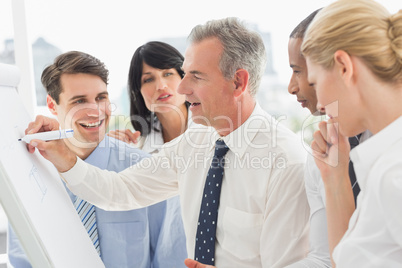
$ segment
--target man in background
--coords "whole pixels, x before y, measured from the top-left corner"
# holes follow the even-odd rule
[[[328,201],[325,191],[324,185],[320,171],[314,161],[314,156],[310,153],[307,158],[305,169],[305,179],[306,191],[310,209],[310,231],[309,238],[310,248],[308,256],[304,259],[290,266],[291,268],[314,267],[331,267],[331,262],[330,253],[339,241],[335,241],[331,236],[330,225],[335,226],[339,225],[333,220],[327,220],[327,214],[326,205]],[[313,12],[301,22],[295,28],[290,35],[288,46],[289,63],[293,73],[289,82],[288,89],[289,93],[296,96],[298,101],[304,108],[308,108],[312,115],[325,115],[325,109],[317,110],[317,99],[315,90],[308,80],[308,71],[305,59],[301,52],[301,48],[306,30],[320,9]],[[335,168],[330,171],[334,176],[339,176],[336,174],[349,174],[349,176],[343,176],[345,183],[350,184],[347,195],[337,197],[337,200],[331,202],[337,202],[338,213],[353,213],[358,195],[360,191],[353,168],[353,164],[350,160],[346,165],[338,164]],[[372,135],[367,131],[357,136],[350,137],[349,141],[351,149]],[[331,215],[336,218],[343,218],[336,215]],[[348,154],[343,159],[349,159]],[[343,222],[343,224],[348,224],[348,222]]]
[[[102,169],[118,172],[149,155],[142,151],[105,135],[111,115],[107,85],[109,72],[101,61],[94,57],[85,53],[73,51],[62,54],[55,59],[54,63],[46,68],[42,74],[42,82],[48,94],[47,99],[47,105],[51,113],[57,117],[61,129],[74,129],[74,137],[64,141],[69,149],[86,162]],[[68,191],[77,210],[84,222],[91,222],[89,233],[94,245],[106,267],[120,267],[124,268],[141,267],[147,268],[154,267],[183,267],[183,261],[187,255],[185,247],[185,235],[182,229],[166,233],[162,230],[172,230],[181,226],[173,226],[163,229],[166,205],[164,201],[145,208],[127,211],[105,211],[90,204],[84,200],[78,198]],[[10,227],[9,244],[9,255],[10,263],[15,267],[22,268],[31,266],[15,234]],[[156,244],[160,235],[169,237],[170,244]],[[158,260],[154,260],[154,255],[158,255]],[[96,217],[90,218],[91,213]]]

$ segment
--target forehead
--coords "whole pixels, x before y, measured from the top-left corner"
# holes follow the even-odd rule
[[[318,71],[320,70],[320,66],[312,61],[311,60],[307,55],[306,60],[306,65],[309,71],[308,72],[308,79],[311,83],[315,78],[316,76]]]
[[[223,47],[221,43],[216,37],[210,38],[194,43],[190,44],[185,53],[185,58],[183,64],[183,70],[186,72],[196,71],[205,72],[209,69],[211,72],[211,69],[219,69],[219,64],[220,58],[223,51]]]
[[[305,59],[302,54],[301,51],[301,47],[303,40],[304,39],[298,38],[290,38],[289,40],[288,47],[289,59],[291,60],[300,62],[305,64]]]
[[[102,92],[107,91],[107,86],[105,82],[98,76],[90,74],[80,73],[75,74],[63,74],[60,79],[62,90],[60,97],[62,94],[67,95],[79,95],[94,94],[98,94]]]

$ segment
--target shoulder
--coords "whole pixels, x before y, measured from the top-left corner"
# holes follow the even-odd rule
[[[269,146],[269,151],[275,152],[275,154],[286,158],[289,164],[305,164],[307,151],[308,149],[305,145],[301,137],[297,135],[282,123],[283,118],[279,117],[275,117],[271,115],[264,111],[261,111],[258,115],[261,119],[261,124],[258,133],[259,139],[265,140]]]

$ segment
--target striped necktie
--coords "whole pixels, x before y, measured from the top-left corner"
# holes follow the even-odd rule
[[[349,174],[355,201],[355,206],[357,206],[357,197],[360,191],[360,187],[356,178],[356,176],[354,170],[353,162],[350,159],[349,166]],[[352,149],[357,146],[359,145],[361,134],[349,138],[349,141],[351,148]]]
[[[101,257],[100,248],[98,234],[96,221],[95,206],[86,201],[82,200],[81,198],[77,197],[76,201],[74,202],[74,206],[81,219],[82,222],[87,231],[90,238],[93,244],[99,255]]]
[[[203,264],[214,265],[215,259],[215,241],[217,221],[218,212],[220,197],[221,187],[224,171],[224,157],[229,149],[225,144],[224,141],[220,139],[216,141],[215,152],[205,183],[199,217],[196,237],[195,256],[195,260],[202,262]]]

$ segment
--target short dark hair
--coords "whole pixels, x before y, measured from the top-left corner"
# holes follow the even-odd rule
[[[311,23],[316,15],[322,8],[319,8],[313,12],[296,26],[290,35],[290,38],[296,38],[294,39],[300,38],[304,38],[305,33],[308,27]]]
[[[163,69],[168,69],[175,68],[181,77],[185,75],[181,68],[183,64],[184,58],[182,54],[175,48],[167,43],[156,41],[151,41],[137,48],[132,58],[128,76],[128,91],[130,98],[130,110],[131,122],[135,130],[141,131],[141,136],[147,136],[151,130],[151,123],[154,123],[157,119],[151,111],[147,108],[143,97],[141,93],[141,80],[143,68],[143,62],[154,68]],[[142,124],[143,123],[135,118],[145,119],[146,125]],[[187,107],[190,105],[186,102]]]
[[[42,71],[41,81],[48,94],[59,104],[59,97],[63,90],[61,86],[60,78],[64,74],[76,74],[80,73],[91,74],[100,77],[105,84],[108,84],[108,78],[109,72],[105,66],[103,62],[93,56],[83,52],[75,51],[71,51],[62,54],[55,58],[54,63],[45,68],[43,72]]]

